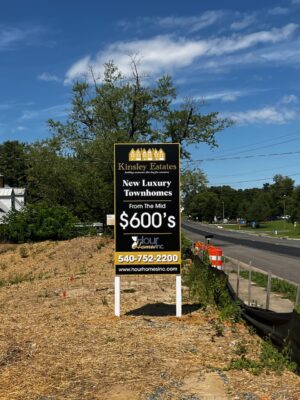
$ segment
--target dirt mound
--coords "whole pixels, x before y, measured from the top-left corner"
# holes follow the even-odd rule
[[[113,283],[113,241],[96,238],[79,238],[64,242],[46,242],[39,244],[3,247],[0,251],[0,399],[55,400],[59,399],[148,400],[178,399],[185,400],[210,399],[300,399],[300,377],[285,370],[280,376],[270,371],[257,376],[245,371],[227,370],[230,360],[236,356],[241,347],[245,348],[249,357],[257,358],[261,340],[252,334],[244,324],[223,324],[218,319],[218,314],[213,311],[203,311],[188,301],[188,293],[184,294],[184,316],[180,319],[175,318],[175,277],[132,277],[122,278],[122,318],[113,317],[114,300]]]

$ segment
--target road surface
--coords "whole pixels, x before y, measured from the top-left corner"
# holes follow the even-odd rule
[[[253,266],[266,271],[270,270],[273,274],[293,282],[300,284],[300,241],[276,238],[264,237],[234,231],[224,231],[214,227],[202,224],[184,220],[182,224],[183,232],[193,241],[205,241],[205,235],[209,234],[213,234],[212,244],[223,248],[223,254],[241,261],[248,264],[251,260]]]

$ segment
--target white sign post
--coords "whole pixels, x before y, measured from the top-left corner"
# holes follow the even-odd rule
[[[181,275],[177,275],[176,278],[176,317],[181,317],[182,315],[182,296],[181,279]]]
[[[121,301],[121,280],[120,276],[115,276],[115,316],[120,317]]]

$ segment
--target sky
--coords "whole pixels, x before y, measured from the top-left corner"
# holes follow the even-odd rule
[[[262,187],[263,183],[270,182],[275,174],[290,176],[300,186],[300,80],[300,0],[253,0],[249,1],[233,0],[186,0],[155,0],[144,2],[134,0],[105,2],[93,0],[1,0],[0,31],[0,141],[17,140],[28,143],[51,136],[46,122],[50,118],[63,121],[67,117],[72,97],[72,82],[85,76],[92,65],[96,74],[101,76],[104,61],[113,60],[125,74],[129,72],[129,54],[137,54],[141,61],[140,69],[153,79],[167,73],[172,76],[178,91],[178,104],[187,97],[192,97],[199,101],[200,112],[218,111],[221,117],[230,117],[235,125],[217,134],[218,149],[211,149],[205,143],[191,149],[193,163],[189,163],[189,167],[202,169],[206,175],[210,185],[229,185],[235,188]]]

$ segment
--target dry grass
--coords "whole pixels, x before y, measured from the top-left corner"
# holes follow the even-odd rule
[[[279,376],[272,373],[254,376],[244,371],[224,371],[232,357],[236,357],[236,350],[241,344],[247,348],[247,356],[255,358],[258,352],[260,339],[250,334],[244,324],[225,324],[221,330],[216,322],[218,315],[213,311],[193,310],[185,306],[186,315],[179,319],[174,318],[175,277],[143,277],[122,278],[122,318],[113,317],[114,298],[113,289],[113,245],[111,241],[97,238],[80,238],[65,242],[25,245],[27,252],[16,247],[0,253],[0,281],[4,282],[0,291],[0,399],[40,400],[75,399],[132,400],[137,399],[158,400],[171,399],[192,400],[208,398],[223,399],[300,399],[300,377],[287,371]],[[106,243],[104,247],[99,246],[100,239]]]

